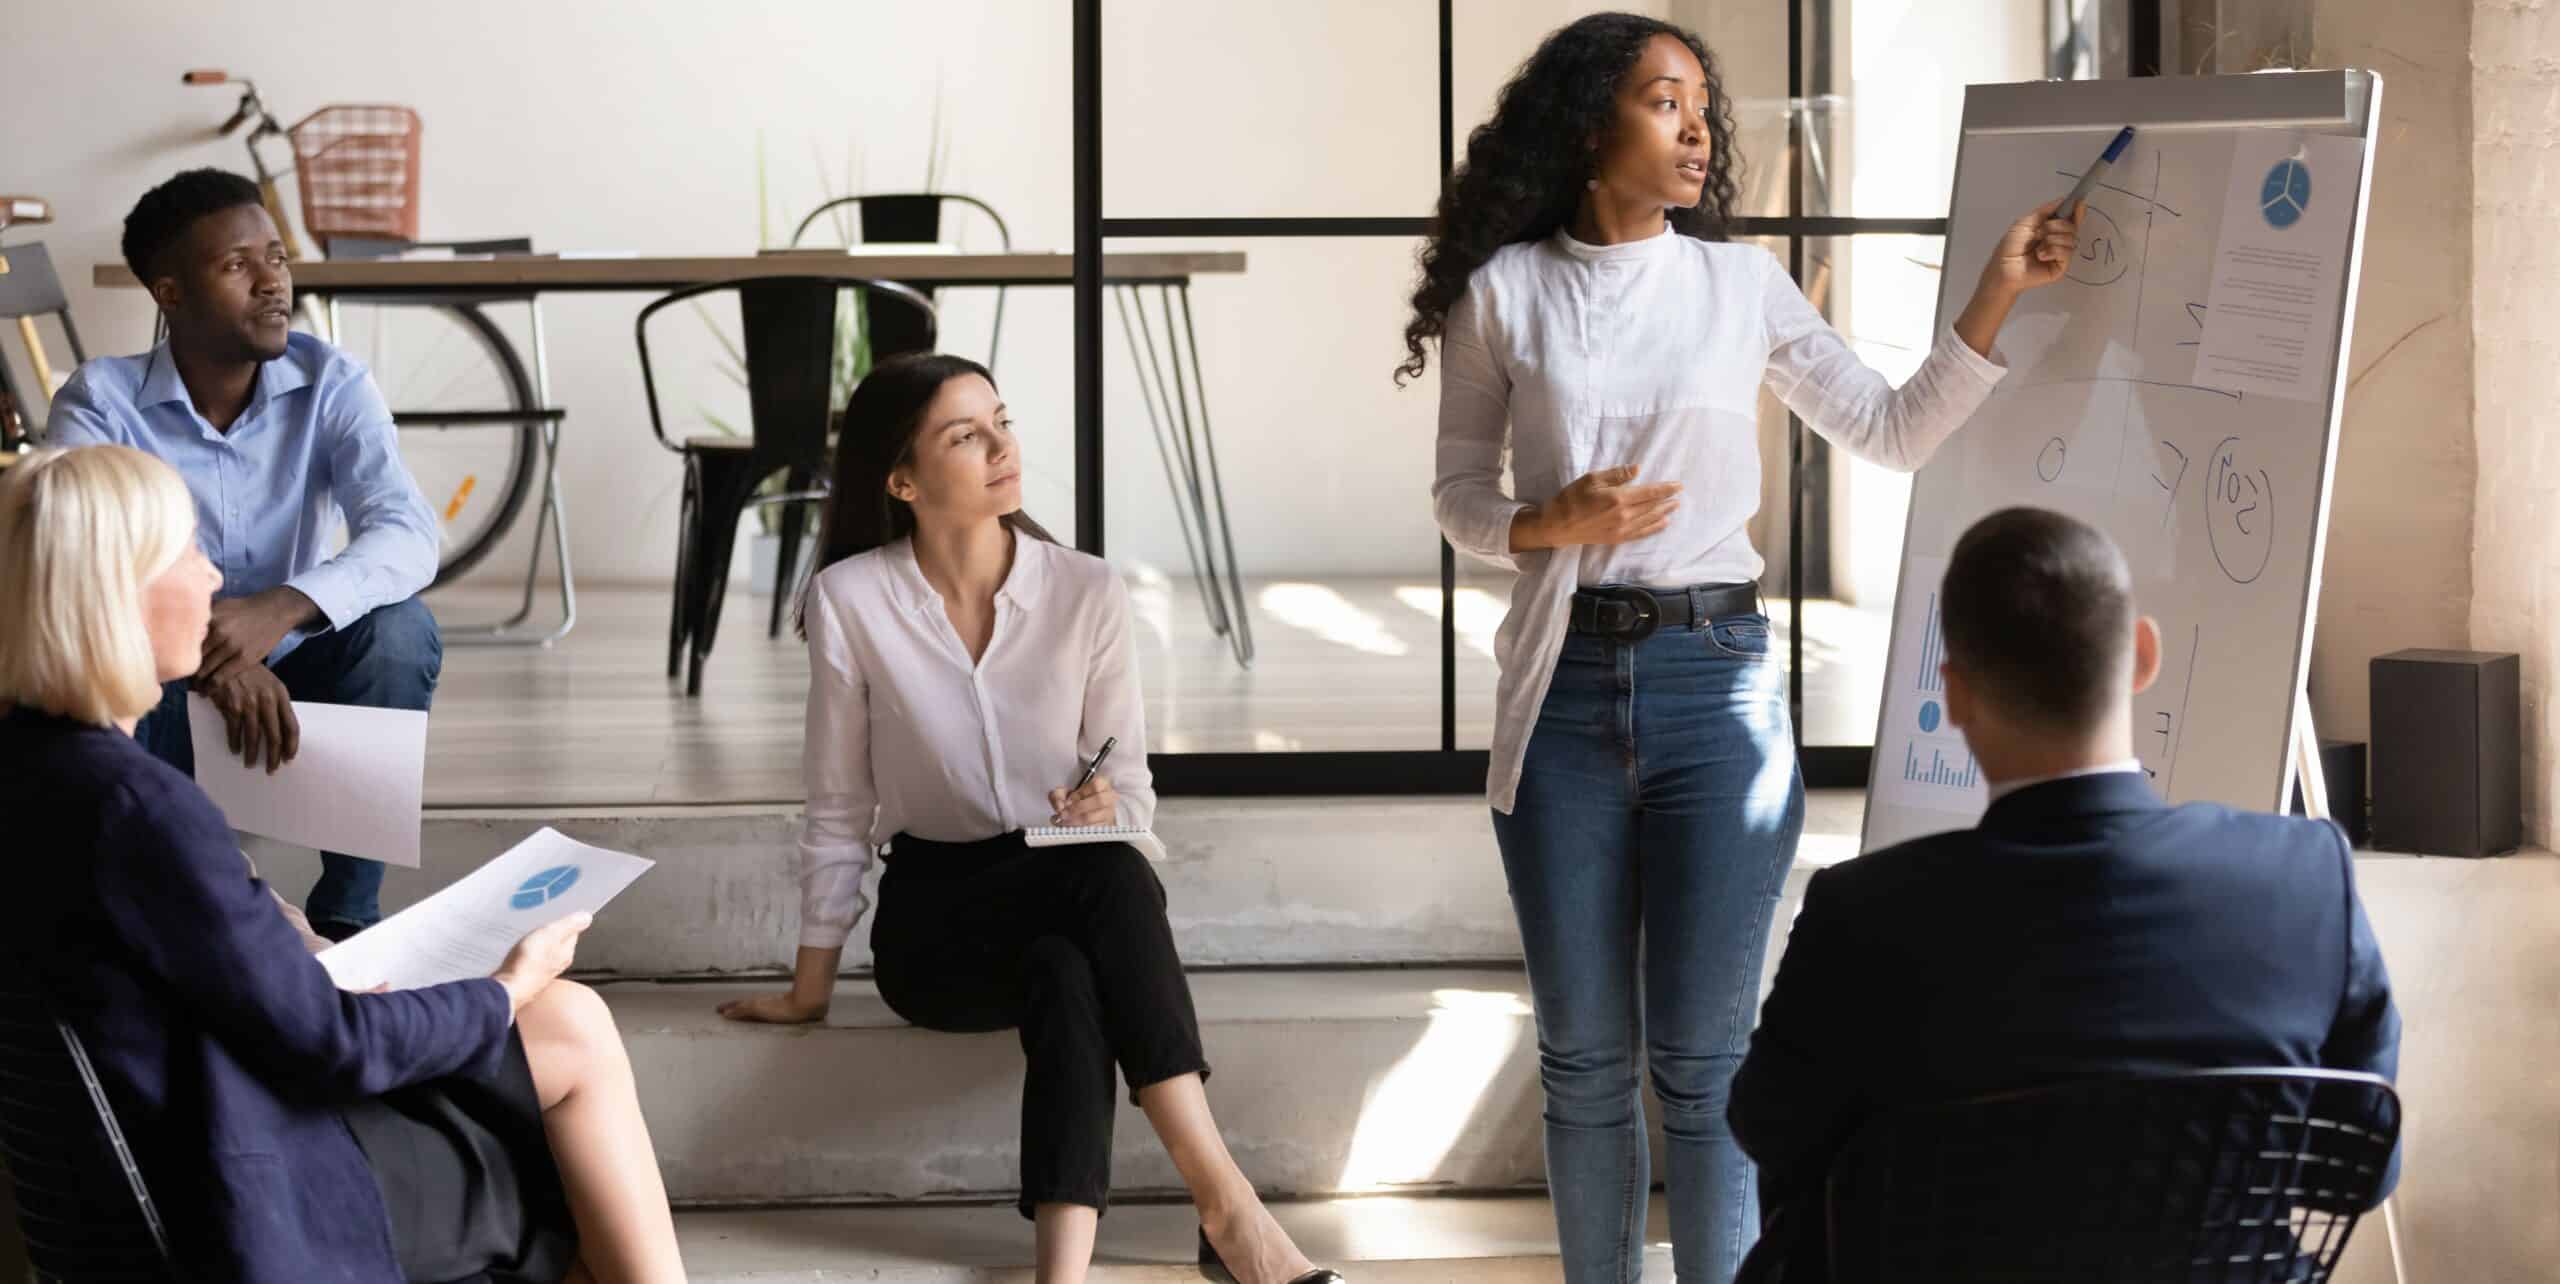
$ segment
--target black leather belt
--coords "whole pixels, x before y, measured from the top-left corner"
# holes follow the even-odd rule
[[[1679,590],[1657,590],[1634,586],[1608,586],[1576,590],[1571,599],[1568,627],[1571,632],[1596,635],[1613,641],[1639,642],[1663,628],[1695,629],[1726,618],[1761,613],[1758,585],[1749,583],[1701,585]]]

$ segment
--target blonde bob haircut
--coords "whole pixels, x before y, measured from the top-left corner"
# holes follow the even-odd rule
[[[31,451],[0,474],[0,604],[0,706],[18,705],[101,726],[138,718],[155,708],[162,694],[144,612],[144,587],[176,563],[193,543],[196,515],[190,492],[176,472],[157,458],[129,447],[103,446]]]

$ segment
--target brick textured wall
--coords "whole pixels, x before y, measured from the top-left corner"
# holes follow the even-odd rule
[[[2470,312],[2475,351],[2474,431],[2479,464],[2470,619],[2475,647],[2521,653],[2524,673],[2527,841],[2543,847],[2553,844],[2555,781],[2560,778],[2560,715],[2549,695],[2560,652],[2560,595],[2549,587],[2560,572],[2560,416],[2560,0],[2479,0],[2472,14],[2474,283]]]

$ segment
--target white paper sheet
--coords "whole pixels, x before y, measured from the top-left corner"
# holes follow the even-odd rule
[[[316,956],[342,989],[363,990],[379,986],[407,989],[491,975],[522,937],[540,926],[578,912],[597,912],[655,864],[652,860],[582,844],[546,827],[459,881]]]
[[[297,702],[292,706],[301,731],[297,756],[271,775],[262,762],[253,769],[229,749],[224,718],[204,696],[189,694],[188,711],[197,783],[223,811],[232,828],[304,846],[412,868],[419,866],[423,776],[428,719],[425,712]]]
[[[1946,559],[1915,557],[1908,560],[1902,598],[1896,605],[1894,672],[1911,675],[1909,682],[1885,693],[1886,714],[1877,736],[1874,787],[1880,797],[1898,804],[1969,817],[1980,814],[1988,797],[1978,766],[1960,732],[1946,718],[1943,680],[1938,667],[1946,660],[1936,599],[1947,565]]]
[[[2197,352],[2196,385],[2305,401],[2324,401],[2331,391],[2348,233],[2361,175],[2362,143],[2356,139],[2278,131],[2250,131],[2238,138]]]
[[[1152,861],[1165,862],[1169,855],[1160,840],[1147,829],[1131,826],[1105,825],[1077,827],[1030,827],[1025,830],[1026,846],[1033,849],[1099,843],[1124,843],[1135,848]]]

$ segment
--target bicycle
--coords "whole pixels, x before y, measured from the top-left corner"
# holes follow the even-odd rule
[[[537,391],[513,343],[472,296],[408,298],[341,292],[329,294],[324,312],[308,294],[296,294],[306,328],[365,361],[393,416],[403,460],[438,513],[442,538],[436,586],[456,580],[488,556],[517,520],[534,486],[543,438]],[[415,243],[415,117],[406,143],[408,164],[403,216],[385,221],[376,214],[314,200],[314,167],[367,168],[348,177],[375,192],[389,183],[380,173],[387,138],[362,132],[385,108],[324,107],[287,128],[269,111],[253,82],[213,68],[185,72],[182,83],[195,86],[238,85],[241,99],[216,134],[226,138],[249,126],[244,142],[261,200],[278,228],[290,259],[304,257],[280,189],[286,174],[304,175],[297,185],[305,228],[327,257],[331,246],[363,245],[367,254],[389,253]],[[259,144],[282,138],[296,151],[295,166],[271,168]]]
[[[23,407],[5,357],[0,357],[0,468],[14,463],[16,456],[34,446],[26,418],[32,411]],[[49,399],[58,378],[48,360],[32,316],[23,313],[15,317],[39,397]],[[50,203],[41,198],[29,196],[0,196],[0,237],[15,227],[44,225],[54,221]],[[76,330],[71,324],[67,309],[60,313],[76,362],[82,357]],[[0,277],[8,274],[11,266],[5,257],[0,257]],[[5,284],[0,284],[0,294],[8,293]],[[58,282],[49,286],[58,293]]]

